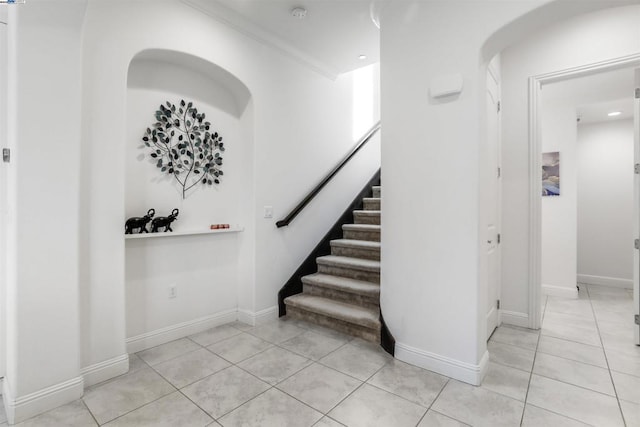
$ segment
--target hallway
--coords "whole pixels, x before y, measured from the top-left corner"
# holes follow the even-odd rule
[[[541,332],[506,326],[498,328],[489,342],[491,357],[489,372],[482,386],[476,387],[394,360],[375,346],[307,323],[290,320],[279,320],[254,328],[238,323],[226,325],[131,355],[131,371],[125,375],[87,389],[84,398],[17,425],[34,427],[45,426],[217,426],[387,426],[583,426],[640,426],[640,348],[633,344],[631,291],[582,285],[579,299],[571,300],[549,297],[545,299],[543,325]]]

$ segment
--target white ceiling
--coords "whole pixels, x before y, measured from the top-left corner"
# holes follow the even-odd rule
[[[333,78],[340,74],[377,62],[379,58],[379,31],[372,19],[372,0],[183,0],[184,3],[228,24],[262,42],[267,43],[322,73]],[[296,7],[302,7],[308,11],[304,19],[293,18],[290,11]],[[367,56],[366,60],[357,59],[362,54]]]
[[[615,70],[548,84],[543,87],[543,103],[547,102],[568,104],[575,107],[581,124],[624,119],[633,117],[634,71],[632,67]],[[609,118],[606,114],[612,111],[622,111],[621,115]]]

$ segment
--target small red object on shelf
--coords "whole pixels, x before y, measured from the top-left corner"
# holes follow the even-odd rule
[[[229,229],[230,228],[230,224],[212,224],[210,227],[211,230],[225,229]]]

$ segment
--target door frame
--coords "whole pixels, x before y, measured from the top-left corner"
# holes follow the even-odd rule
[[[640,66],[640,53],[621,57],[533,76],[529,78],[529,205],[530,209],[529,224],[529,267],[528,290],[528,321],[530,329],[541,329],[541,236],[542,232],[541,215],[541,195],[542,187],[540,175],[542,147],[541,118],[541,94],[542,86],[546,84],[613,70],[623,68]]]
[[[502,262],[501,245],[496,241],[495,250],[498,264],[497,271],[497,284],[496,295],[489,295],[490,283],[487,283],[488,304],[495,304],[496,296],[498,300],[501,298],[502,284],[501,278],[502,272]],[[487,66],[487,78],[491,78],[495,82],[496,88],[496,103],[500,104],[502,96],[502,87],[501,76],[499,70],[499,61],[497,66],[494,58]],[[496,232],[499,236],[502,232],[502,181],[500,173],[495,180],[495,190],[497,194],[496,207]],[[497,166],[500,171],[502,168],[502,133],[501,112],[498,108],[497,115],[497,132],[495,144],[496,144]],[[496,328],[502,324],[502,310],[495,306],[496,316]],[[490,333],[487,325],[487,334],[486,339],[488,340],[495,329],[492,329]],[[489,176],[496,176],[497,171],[490,171]],[[487,277],[489,277],[489,273],[487,269]],[[486,97],[489,94],[485,93]],[[489,264],[486,268],[489,269]],[[488,86],[486,90],[488,93]]]

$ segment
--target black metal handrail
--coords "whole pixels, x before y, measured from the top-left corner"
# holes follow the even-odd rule
[[[296,207],[284,218],[276,222],[276,226],[279,228],[290,225],[290,223],[310,202],[322,189],[345,165],[381,128],[381,124],[379,120],[359,141],[355,146],[335,168],[327,174],[327,175],[312,191],[300,201]]]

